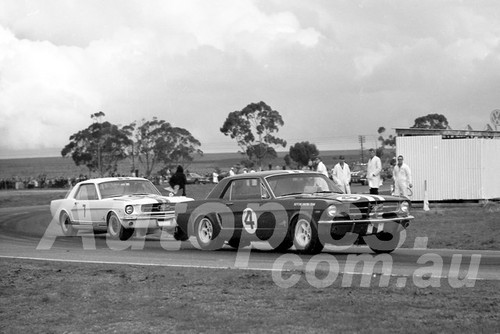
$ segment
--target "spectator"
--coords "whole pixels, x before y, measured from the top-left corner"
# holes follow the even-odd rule
[[[218,179],[219,175],[217,172],[217,171],[214,170],[212,174],[212,182],[215,183],[213,184],[218,183]]]
[[[316,171],[321,173],[328,177],[328,171],[326,167],[323,162],[322,162],[320,157],[318,155],[315,160],[316,167]]]
[[[367,177],[369,188],[370,194],[378,194],[378,190],[382,182],[380,174],[382,170],[382,166],[380,158],[375,155],[375,150],[372,148],[369,149],[370,158],[367,165]]]
[[[179,165],[177,168],[176,172],[172,175],[169,181],[169,185],[173,190],[173,194],[176,195],[180,190],[182,195],[182,196],[186,196],[186,176],[184,173],[183,167]]]
[[[332,177],[335,183],[347,194],[351,194],[350,186],[351,178],[351,174],[349,166],[345,161],[345,156],[339,156],[339,161],[332,170]]]
[[[397,159],[397,163],[395,167],[394,165],[393,172],[394,190],[393,195],[398,196],[403,196],[408,197],[409,193],[409,188],[412,188],[412,182],[411,171],[408,165],[402,161],[404,160],[402,155],[399,155]]]

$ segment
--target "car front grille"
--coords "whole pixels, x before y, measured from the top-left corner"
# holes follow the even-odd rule
[[[156,203],[154,204],[146,204],[141,206],[141,211],[144,213],[150,213],[154,214],[163,213],[169,211],[173,211],[175,208],[175,204],[167,203]]]
[[[393,218],[398,216],[399,206],[399,202],[366,202],[362,203],[352,203],[344,205],[339,211],[338,216],[333,220],[364,220],[372,218]]]

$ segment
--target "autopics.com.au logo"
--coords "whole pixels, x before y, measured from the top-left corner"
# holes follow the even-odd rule
[[[341,280],[341,287],[352,287],[357,281],[361,287],[370,287],[378,284],[379,287],[388,287],[392,279],[396,280],[395,284],[399,289],[411,284],[419,288],[439,287],[446,282],[453,288],[474,287],[478,277],[481,258],[480,254],[471,255],[468,267],[461,262],[466,262],[462,254],[453,254],[449,263],[440,255],[436,253],[424,251],[418,258],[415,265],[404,266],[400,269],[394,263],[394,256],[389,254],[374,254],[366,253],[337,256],[327,253],[318,254],[306,260],[296,254],[284,254],[274,261],[272,275],[274,283],[282,288],[289,288],[297,285],[303,276],[308,284],[317,288],[326,288]],[[422,244],[427,242],[427,237],[415,238],[419,253],[423,252]],[[354,276],[360,276],[360,280],[353,280]]]

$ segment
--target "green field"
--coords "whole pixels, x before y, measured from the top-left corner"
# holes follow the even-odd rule
[[[89,171],[86,167],[76,166],[71,158],[53,157],[47,157],[45,158],[0,159],[0,179],[6,179],[16,177],[23,179],[31,177],[37,177],[40,175],[45,175],[49,178],[65,177],[66,178],[77,177],[80,175],[89,175]],[[185,169],[202,174],[212,173],[217,168],[227,171],[232,166],[239,164],[245,158],[242,154],[236,153],[210,153],[196,157],[194,161],[188,164],[184,165]],[[335,160],[340,154],[345,155],[348,162],[360,161],[360,150],[347,150],[345,151],[331,151],[321,152],[322,159],[327,166],[333,167]],[[268,169],[270,163],[274,168],[285,165],[284,158],[287,152],[278,152],[278,157],[263,164],[263,169]],[[124,160],[118,166],[118,173],[124,175],[130,175],[133,165],[131,160]],[[144,165],[135,163],[140,173],[144,173],[145,169]],[[157,171],[163,168],[163,165],[158,165],[153,171]],[[294,169],[297,166],[289,166]],[[94,177],[97,175],[90,175]]]

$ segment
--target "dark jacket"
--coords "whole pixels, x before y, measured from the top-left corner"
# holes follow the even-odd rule
[[[185,188],[186,182],[186,176],[183,171],[183,168],[180,166],[178,166],[176,171],[171,177],[169,181],[169,185],[173,188],[177,185],[179,186],[179,190],[182,190],[182,196],[186,196],[186,186]]]

